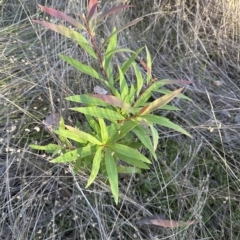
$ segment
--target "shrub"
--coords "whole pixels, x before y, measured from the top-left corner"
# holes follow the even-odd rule
[[[158,80],[152,77],[152,59],[146,46],[146,63],[137,56],[144,48],[133,51],[127,48],[117,48],[117,35],[121,31],[143,19],[137,19],[125,25],[119,29],[114,28],[111,34],[104,41],[99,48],[95,40],[96,29],[100,21],[104,18],[125,8],[133,7],[130,5],[122,5],[106,10],[99,15],[97,7],[97,0],[89,0],[87,16],[81,15],[82,24],[64,13],[57,10],[38,5],[42,10],[52,16],[65,20],[74,26],[78,31],[59,25],[44,21],[33,20],[33,22],[40,24],[77,42],[92,58],[97,60],[101,70],[100,72],[88,65],[84,64],[69,56],[59,54],[59,57],[80,71],[99,81],[104,87],[95,86],[95,94],[85,94],[70,96],[65,99],[81,104],[80,107],[71,108],[71,110],[84,114],[86,119],[85,129],[81,129],[77,126],[71,126],[64,124],[63,118],[61,118],[58,129],[52,132],[58,135],[60,144],[49,144],[45,146],[33,145],[29,146],[34,149],[43,150],[52,154],[54,158],[51,162],[56,163],[74,163],[74,170],[76,174],[80,169],[89,169],[91,173],[86,186],[89,187],[94,181],[100,172],[108,179],[115,202],[118,203],[119,192],[118,189],[118,173],[140,173],[142,169],[148,169],[151,162],[147,157],[140,152],[141,149],[147,149],[154,159],[158,159],[155,152],[157,147],[159,138],[156,124],[167,127],[189,136],[191,135],[183,129],[166,118],[153,113],[157,109],[174,110],[179,109],[168,104],[174,97],[187,98],[181,94],[182,88],[172,91],[164,90],[163,86],[167,84],[190,83],[189,81],[181,80]],[[117,73],[114,72],[112,61],[113,55],[120,52],[127,52],[132,55],[117,69]],[[135,74],[135,84],[129,84],[126,77],[126,73],[131,68]],[[158,92],[164,95],[149,103],[152,92]],[[89,38],[85,38],[79,31],[85,31]],[[142,73],[141,68],[146,72]]]

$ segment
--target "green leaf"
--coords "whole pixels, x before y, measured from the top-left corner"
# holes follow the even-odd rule
[[[50,162],[55,163],[65,163],[74,161],[78,159],[79,158],[83,158],[94,153],[95,152],[97,147],[96,146],[88,145],[87,146],[70,151],[50,161]]]
[[[142,89],[143,83],[143,79],[142,74],[139,68],[135,62],[133,62],[132,65],[134,69],[135,74],[137,81],[136,88],[137,86],[136,96],[138,97]]]
[[[118,173],[126,174],[130,174],[141,173],[141,169],[135,168],[136,167],[121,166],[117,166],[117,169]]]
[[[122,65],[121,69],[123,74],[125,74],[128,70],[129,68],[135,60],[140,52],[141,52],[143,48],[138,48],[140,49],[137,49],[135,53]]]
[[[38,5],[41,9],[43,11],[54,17],[62,19],[68,22],[74,26],[80,29],[85,30],[87,29],[83,26],[83,25],[73,18],[60,11],[56,10],[52,8],[47,8],[49,7],[42,6],[38,4]]]
[[[59,138],[62,144],[64,144],[69,147],[71,146],[71,144],[66,137],[60,136],[59,137]],[[65,130],[65,125],[63,117],[61,117],[59,122],[59,126],[58,129],[61,130]]]
[[[151,96],[152,94],[151,90],[149,89],[148,89],[141,95],[140,96],[135,103],[134,106],[135,107],[143,106],[148,100]]]
[[[105,144],[107,142],[108,138],[108,132],[107,127],[104,120],[101,118],[99,118],[98,121],[99,121],[99,125],[101,129],[101,134],[102,142]]]
[[[181,89],[178,89],[157,99],[151,103],[146,107],[142,108],[142,110],[140,110],[141,115],[143,115],[151,113],[151,112],[156,110],[162,107],[172,100],[174,98],[181,92],[183,88],[179,88]]]
[[[121,99],[124,100],[125,100],[128,95],[128,86],[123,73],[122,72],[120,67],[118,68],[119,72],[119,79],[120,83],[119,86],[120,84],[120,89]]]
[[[43,146],[32,144],[30,144],[29,147],[31,147],[33,149],[39,150],[43,150],[47,152],[52,153],[59,150],[63,149],[65,148],[56,144],[50,144]]]
[[[95,132],[96,133],[100,133],[100,127],[96,119],[93,119],[95,118],[89,115],[85,115],[86,118],[90,126]]]
[[[95,94],[82,94],[80,95],[75,95],[67,97],[64,99],[71,101],[79,103],[81,103],[89,105],[106,106],[110,105],[99,98],[97,98],[96,99]]]
[[[98,107],[74,107],[76,108],[71,108],[72,110],[83,113],[89,115],[102,118],[108,119],[112,121],[121,120],[125,119],[124,118],[123,116],[116,112],[112,110],[100,108]]]
[[[178,111],[181,110],[181,109],[171,105],[166,105],[160,108],[162,110]]]
[[[114,133],[109,137],[108,143],[111,143],[116,142],[121,139],[128,133],[138,125],[138,123],[133,121],[126,121],[128,122],[124,122],[122,126],[120,126],[120,128]]]
[[[133,54],[132,55],[126,62],[125,61],[121,68],[123,74],[124,74],[128,71],[129,67],[130,67],[137,57],[139,53],[140,53],[143,48],[140,48]],[[119,74],[118,74],[115,79],[115,81],[119,80],[120,76]]]
[[[81,42],[82,41],[77,41],[77,42],[81,48],[82,47],[88,54],[89,52],[89,55],[96,59],[98,58],[95,52],[92,47],[92,46],[87,43]]]
[[[112,58],[113,54],[118,53],[125,52],[136,53],[132,50],[127,48],[118,48],[116,49],[115,47],[114,49],[106,51],[105,56],[105,58],[107,58],[111,56]]]
[[[73,30],[62,25],[59,25],[44,21],[36,20],[32,20],[32,21],[48,28],[62,35],[75,41],[87,52],[94,58],[97,59],[97,56],[92,47],[84,36],[77,32]]]
[[[99,80],[104,82],[105,80],[98,72],[91,67],[85,64],[83,64],[76,60],[72,58],[65,55],[59,54],[59,55],[61,58],[72,66],[79,70],[80,71],[86,74]]]
[[[145,90],[140,96],[137,100],[134,105],[135,107],[142,106],[143,106],[146,101],[151,97],[152,93],[152,91],[156,91],[157,90],[161,87],[167,84],[179,83],[179,81],[172,80],[166,79],[162,79],[164,80],[156,81]]]
[[[113,35],[113,36],[110,40],[108,45],[104,56],[103,57],[103,67],[107,73],[109,85],[113,86],[113,70],[110,62],[112,57],[114,53],[111,53],[112,50],[113,52],[116,48],[117,44],[117,35]],[[116,29],[114,26],[113,31],[113,33]]]
[[[120,160],[121,160],[125,162],[138,168],[145,169],[149,169],[149,166],[145,163],[141,161],[136,159],[137,158],[131,158],[133,157],[123,155],[119,153],[115,152],[114,155],[115,156]]]
[[[117,205],[118,201],[119,194],[118,183],[118,173],[117,168],[116,161],[109,150],[110,149],[106,149],[105,154],[105,164],[107,172],[109,179],[111,189],[114,199]]]
[[[146,82],[149,83],[152,77],[151,75],[152,67],[152,61],[150,53],[147,47],[145,47],[146,51],[147,59],[147,66],[149,70],[147,71],[147,75]]]
[[[141,117],[152,123],[158,124],[169,128],[182,133],[186,135],[187,136],[191,137],[191,135],[181,127],[180,126],[175,124],[168,119],[167,118],[154,115],[149,114],[147,115],[142,115]]]
[[[128,146],[116,143],[109,145],[109,148],[113,150],[115,152],[122,154],[124,156],[130,157],[147,163],[151,163],[149,159],[148,159],[143,155],[136,150],[129,147]]]
[[[54,131],[55,133],[73,140],[81,143],[85,143],[90,142],[94,144],[101,145],[102,143],[100,141],[90,134],[71,127],[66,125],[66,128],[70,130],[56,130]]]
[[[144,146],[143,145],[141,142],[135,142],[131,141],[133,142],[125,141],[127,142],[124,141],[120,143],[123,145],[126,145],[131,148],[138,149]]]
[[[88,182],[86,186],[86,188],[90,186],[95,179],[98,173],[100,168],[100,164],[102,159],[102,152],[103,148],[101,145],[97,150],[93,160],[92,169],[90,176],[88,180]]]
[[[136,135],[138,138],[142,143],[150,152],[155,159],[156,160],[157,158],[155,153],[154,150],[151,140],[147,134],[147,128],[146,130],[143,126],[139,125],[137,126],[132,130]]]
[[[115,35],[116,35],[123,30],[131,26],[136,24],[138,22],[142,20],[144,18],[138,18],[128,23],[115,31],[106,39],[102,45],[103,48],[104,44],[105,46],[107,42]]]
[[[68,130],[54,130],[54,133],[58,134],[59,136],[67,138],[75,141],[81,143],[87,143],[87,140],[83,138],[77,134]]]
[[[156,151],[158,144],[159,139],[159,135],[157,129],[151,124],[149,125],[150,127],[152,138],[154,152]]]
[[[132,105],[134,101],[135,93],[136,92],[135,88],[133,84],[131,84],[131,88],[130,89],[128,98],[129,100],[129,104]],[[134,111],[131,107],[131,112],[135,113],[134,112]]]

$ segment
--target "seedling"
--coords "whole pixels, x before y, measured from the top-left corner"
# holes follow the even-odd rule
[[[183,88],[172,91],[167,91],[162,88],[167,84],[188,84],[192,82],[184,80],[158,80],[152,77],[152,61],[150,53],[145,46],[146,62],[137,57],[144,48],[140,48],[133,52],[130,48],[117,48],[117,36],[119,32],[139,22],[142,18],[133,21],[118,29],[114,28],[112,32],[103,42],[101,46],[97,45],[95,40],[96,30],[100,21],[104,18],[123,9],[134,7],[130,5],[123,5],[108,9],[98,14],[97,0],[89,0],[87,15],[80,15],[82,23],[60,11],[39,5],[42,10],[52,16],[66,21],[72,25],[76,30],[45,21],[33,20],[35,22],[73,40],[93,58],[97,60],[101,70],[101,72],[69,56],[59,54],[59,57],[83,73],[98,80],[104,87],[95,86],[95,94],[85,94],[69,96],[66,100],[79,103],[79,107],[70,108],[72,110],[84,114],[86,119],[85,130],[77,127],[64,124],[62,117],[58,129],[53,132],[59,136],[60,144],[49,144],[45,146],[29,145],[32,149],[44,150],[53,154],[53,163],[73,163],[76,174],[81,169],[88,169],[91,173],[86,186],[89,187],[94,181],[99,173],[105,175],[109,182],[115,202],[118,203],[119,196],[118,183],[118,173],[140,173],[142,169],[149,169],[150,160],[141,153],[141,149],[147,149],[154,159],[157,159],[156,153],[159,137],[156,125],[160,125],[190,136],[188,132],[168,119],[158,115],[155,111],[160,109],[171,110],[180,110],[175,107],[167,104],[176,97],[188,98],[181,94]],[[127,52],[132,55],[116,70],[118,74],[114,73],[112,61],[113,55],[120,52]],[[126,73],[131,68],[135,74],[135,84],[128,84]],[[159,92],[164,95],[150,103],[149,100],[153,92]],[[89,38],[85,38],[82,32],[86,32]],[[146,72],[141,71],[142,67]]]

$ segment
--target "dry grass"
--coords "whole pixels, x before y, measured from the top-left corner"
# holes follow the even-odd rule
[[[184,110],[174,113],[160,112],[181,124],[193,134],[193,140],[159,128],[159,132],[162,140],[158,149],[158,161],[154,161],[151,170],[137,176],[121,176],[120,188],[121,192],[121,200],[119,205],[115,206],[109,190],[101,178],[91,189],[85,189],[87,174],[82,172],[76,176],[72,175],[71,167],[50,164],[47,157],[29,150],[28,145],[34,141],[42,144],[53,140],[43,128],[41,121],[54,109],[60,111],[68,122],[74,121],[79,117],[68,111],[69,103],[64,100],[66,96],[83,92],[91,92],[95,83],[60,60],[56,54],[61,53],[70,55],[90,64],[90,58],[73,43],[52,32],[31,24],[29,20],[45,16],[37,10],[34,1],[3,1],[0,10],[0,18],[4,19],[0,24],[0,170],[0,239],[169,239],[238,239],[240,222],[239,199],[239,130],[240,118],[239,99],[240,77],[239,42],[240,30],[239,1],[210,0],[184,1],[155,0],[151,1],[126,1],[136,5],[136,8],[108,19],[101,27],[101,34],[108,34],[115,23],[118,27],[136,17],[145,15],[144,21],[121,34],[119,45],[135,49],[146,44],[154,56],[154,74],[157,78],[186,79],[193,81],[195,85],[186,87],[185,94],[193,99],[193,102],[175,100],[174,104]],[[167,219],[182,220],[197,220],[196,224],[186,228],[168,229],[136,225],[136,219],[152,214],[163,214]],[[59,1],[53,5],[49,0],[47,5],[68,12],[74,16],[86,7],[86,1]],[[116,63],[123,61],[127,56],[123,55],[116,59]],[[110,5],[115,1],[105,1]],[[45,0],[39,3],[45,6]]]

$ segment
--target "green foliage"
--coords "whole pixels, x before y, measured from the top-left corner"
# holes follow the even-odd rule
[[[154,159],[158,159],[155,153],[159,139],[158,132],[155,124],[161,125],[189,136],[191,135],[179,126],[173,123],[168,119],[152,113],[158,109],[179,110],[175,107],[167,104],[175,97],[185,98],[181,93],[183,88],[173,91],[168,91],[161,88],[167,84],[190,83],[189,81],[177,80],[163,80],[159,81],[152,78],[152,61],[150,53],[146,46],[146,63],[138,58],[139,53],[144,49],[142,48],[135,51],[124,48],[117,48],[117,34],[124,29],[136,23],[141,19],[137,19],[118,29],[114,28],[112,32],[99,48],[95,43],[95,32],[98,22],[105,17],[122,9],[132,7],[129,5],[124,5],[105,10],[102,14],[98,14],[97,4],[97,0],[90,0],[88,10],[87,17],[81,16],[83,23],[79,23],[74,19],[59,11],[46,7],[40,6],[41,9],[52,16],[65,20],[81,31],[85,31],[89,37],[89,41],[79,32],[63,26],[43,21],[33,20],[33,22],[40,24],[77,42],[92,58],[97,59],[101,69],[101,73],[91,67],[65,55],[58,55],[62,59],[80,71],[95,79],[99,80],[106,87],[110,94],[86,94],[69,96],[65,99],[78,103],[82,106],[71,108],[71,110],[84,114],[86,118],[86,125],[85,129],[80,129],[76,126],[72,127],[65,124],[62,118],[58,129],[53,132],[59,136],[60,145],[54,144],[50,144],[46,146],[30,145],[31,148],[45,151],[53,154],[54,159],[50,162],[57,163],[74,163],[74,171],[76,172],[83,167],[91,172],[86,187],[89,187],[94,181],[99,173],[101,173],[108,177],[109,184],[116,204],[119,198],[118,183],[118,173],[139,173],[143,169],[148,169],[151,161],[140,152],[140,148],[147,149]],[[113,71],[112,58],[114,54],[120,52],[128,52],[132,54],[122,65],[118,67],[118,72]],[[126,74],[131,67],[135,74],[135,85],[129,85]],[[149,99],[152,95],[152,92],[161,92],[163,96],[149,103]],[[141,68],[145,69],[145,74],[141,72]],[[140,62],[142,66],[137,65]]]

